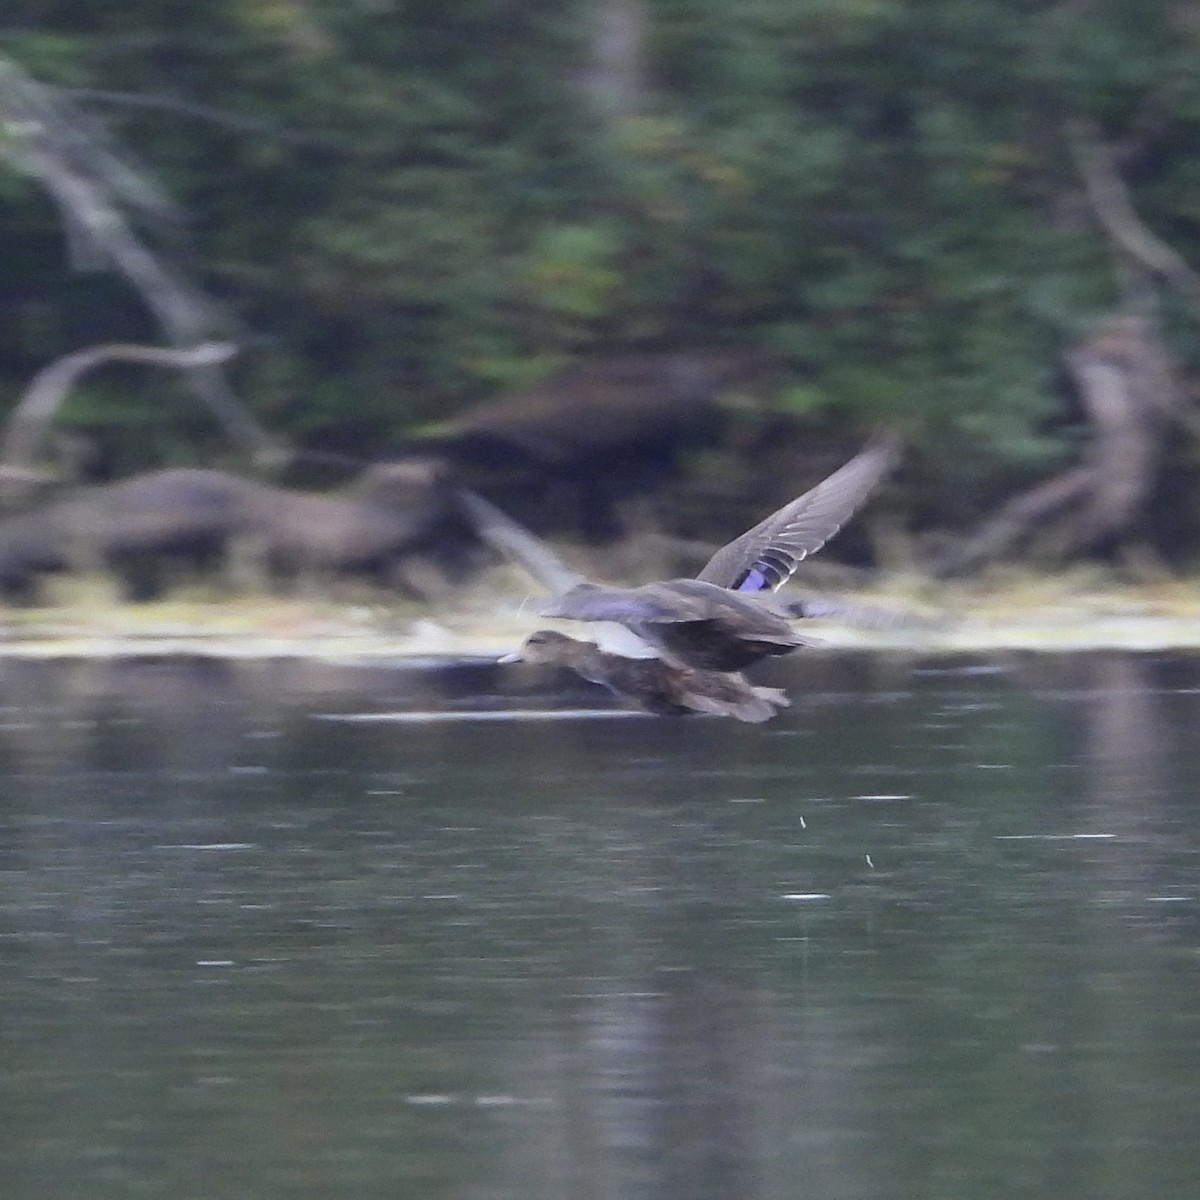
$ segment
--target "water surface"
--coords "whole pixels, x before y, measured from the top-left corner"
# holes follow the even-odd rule
[[[795,693],[795,706],[771,725],[578,713],[608,705],[602,694],[551,675],[481,666],[422,670],[194,661],[0,665],[0,1175],[6,1200],[416,1197],[431,1200],[786,1200],[969,1200],[973,1197],[1191,1200],[1200,1171],[1200,738],[1200,658],[1095,654],[977,661],[810,655],[770,679]]]

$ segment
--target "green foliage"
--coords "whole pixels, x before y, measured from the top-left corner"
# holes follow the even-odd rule
[[[191,245],[160,247],[193,270],[261,340],[240,367],[240,384],[267,423],[286,436],[384,442],[582,351],[753,342],[782,352],[794,367],[780,404],[796,414],[838,413],[849,422],[888,418],[950,451],[974,439],[1000,468],[1028,469],[1070,449],[1072,432],[1056,367],[1063,346],[1114,300],[1110,251],[1089,218],[1061,131],[1068,117],[1092,119],[1110,138],[1139,137],[1144,147],[1129,178],[1141,216],[1189,260],[1200,263],[1200,26],[1186,3],[1058,5],[1019,0],[649,0],[639,103],[622,118],[598,112],[581,84],[604,2],[485,0],[337,3],[331,0],[31,0],[0,46],[42,80],[90,90],[82,101],[134,150],[191,215]],[[113,334],[157,336],[132,294],[113,302],[111,278],[67,274],[54,209],[26,183],[0,172],[0,250],[10,269],[0,289],[12,320],[0,337],[0,368],[11,392],[49,356]]]
[[[561,335],[564,341],[569,334],[568,326],[572,321],[581,325],[613,317],[620,300],[622,277],[616,263],[620,245],[614,231],[606,222],[548,227],[532,241],[526,260],[523,283],[530,308],[546,315],[562,327]]]

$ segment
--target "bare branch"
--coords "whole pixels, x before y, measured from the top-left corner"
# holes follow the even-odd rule
[[[114,267],[136,288],[177,349],[190,350],[198,343],[230,328],[230,319],[183,274],[139,239],[126,215],[127,208],[161,208],[158,190],[146,175],[109,150],[100,131],[89,128],[61,97],[26,75],[16,64],[0,55],[0,154],[41,182],[63,213],[66,227],[88,246],[100,264]],[[189,381],[196,395],[213,413],[231,439],[261,461],[277,461],[282,452],[271,436],[237,400],[214,362],[189,367]]]
[[[216,316],[207,299],[176,275],[133,234],[119,212],[109,206],[95,187],[87,180],[71,173],[49,157],[35,153],[28,155],[39,177],[64,209],[68,209],[107,252],[113,265],[136,287],[164,327],[171,341],[180,349],[193,345],[213,328]],[[195,391],[235,442],[254,455],[271,455],[275,450],[274,440],[237,401],[214,364],[195,365],[189,374]]]
[[[1142,267],[1167,281],[1193,304],[1200,308],[1200,274],[1193,270],[1178,253],[1149,230],[1134,211],[1127,188],[1113,165],[1111,152],[1097,137],[1094,130],[1084,121],[1067,122],[1065,131],[1095,217],[1103,229],[1121,249]]]
[[[64,94],[35,80],[14,61],[0,53],[0,150],[20,166],[24,147],[37,145],[77,171],[103,183],[106,190],[126,207],[163,225],[179,225],[180,212],[174,203],[125,148],[118,146],[103,125],[71,104]]]
[[[1154,412],[1136,386],[1136,344],[1125,348],[1126,353],[1111,354],[1105,342],[1127,334],[1119,325],[1111,334],[1106,329],[1084,346],[1067,352],[1063,358],[1075,381],[1078,393],[1093,427],[1088,456],[1095,475],[1094,483],[1064,543],[1064,549],[1086,549],[1106,535],[1119,534],[1131,527],[1155,479],[1161,429]]]
[[[1096,470],[1091,465],[1073,468],[1042,482],[1004,504],[1000,510],[963,544],[933,564],[933,574],[940,576],[954,575],[975,565],[999,557],[1028,533],[1031,527],[1084,498],[1092,491],[1096,481]]]
[[[230,343],[207,343],[188,349],[177,349],[127,344],[106,344],[87,348],[64,356],[41,370],[28,385],[9,417],[0,448],[0,465],[12,471],[26,470],[30,468],[46,429],[72,388],[83,374],[107,362],[126,361],[181,368],[192,368],[217,364],[228,360],[236,354],[238,348]]]
[[[75,100],[87,100],[94,103],[171,112],[196,120],[242,132],[264,134],[277,141],[304,147],[314,147],[347,153],[346,147],[340,145],[332,138],[318,134],[299,133],[267,120],[221,109],[211,106],[170,96],[119,92],[101,89],[71,88],[61,93]]]

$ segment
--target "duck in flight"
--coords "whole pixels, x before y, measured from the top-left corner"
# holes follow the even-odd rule
[[[807,643],[792,629],[791,620],[805,615],[805,601],[784,602],[771,595],[792,576],[800,561],[819,550],[853,515],[893,467],[900,451],[897,439],[889,436],[875,439],[836,472],[716,552],[694,578],[679,578],[628,588],[615,588],[593,583],[564,564],[546,545],[486,500],[463,491],[462,504],[483,539],[524,568],[556,597],[541,615],[585,622],[617,623],[625,634],[612,657],[657,658],[672,666],[702,672],[738,672],[767,657],[786,654]],[[579,654],[555,643],[558,653]]]
[[[774,716],[779,708],[788,706],[789,700],[781,689],[753,685],[740,674],[708,671],[675,664],[658,657],[629,657],[604,651],[594,643],[569,637],[553,630],[539,630],[530,635],[516,652],[499,659],[503,662],[521,661],[567,667],[586,680],[605,686],[618,697],[658,715],[677,716],[699,713],[731,717],[748,722],[762,722]]]

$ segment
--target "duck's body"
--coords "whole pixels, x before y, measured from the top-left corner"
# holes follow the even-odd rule
[[[793,629],[782,607],[772,603],[768,597],[731,591],[697,579],[677,579],[626,589],[608,588],[589,583],[579,584],[542,611],[545,616],[584,621],[612,621],[624,626],[663,656],[679,664],[709,671],[739,671],[764,658],[786,654],[807,643]]]
[[[780,689],[751,685],[741,674],[699,670],[654,658],[630,658],[605,652],[591,642],[574,639],[552,630],[539,630],[528,637],[518,652],[501,661],[523,661],[568,667],[583,678],[602,685],[622,699],[656,714],[676,716],[698,713],[729,717],[748,722],[765,721],[790,702]]]
[[[895,439],[885,438],[872,443],[832,475],[715,553],[694,579],[674,579],[631,588],[613,588],[592,583],[562,563],[545,545],[485,500],[465,493],[462,501],[482,537],[524,567],[558,597],[542,614],[570,620],[619,623],[673,665],[705,671],[739,671],[767,657],[786,654],[806,642],[793,631],[788,618],[803,615],[802,609],[773,600],[770,594],[790,577],[801,560],[820,549],[856,511],[892,467],[899,451]]]

